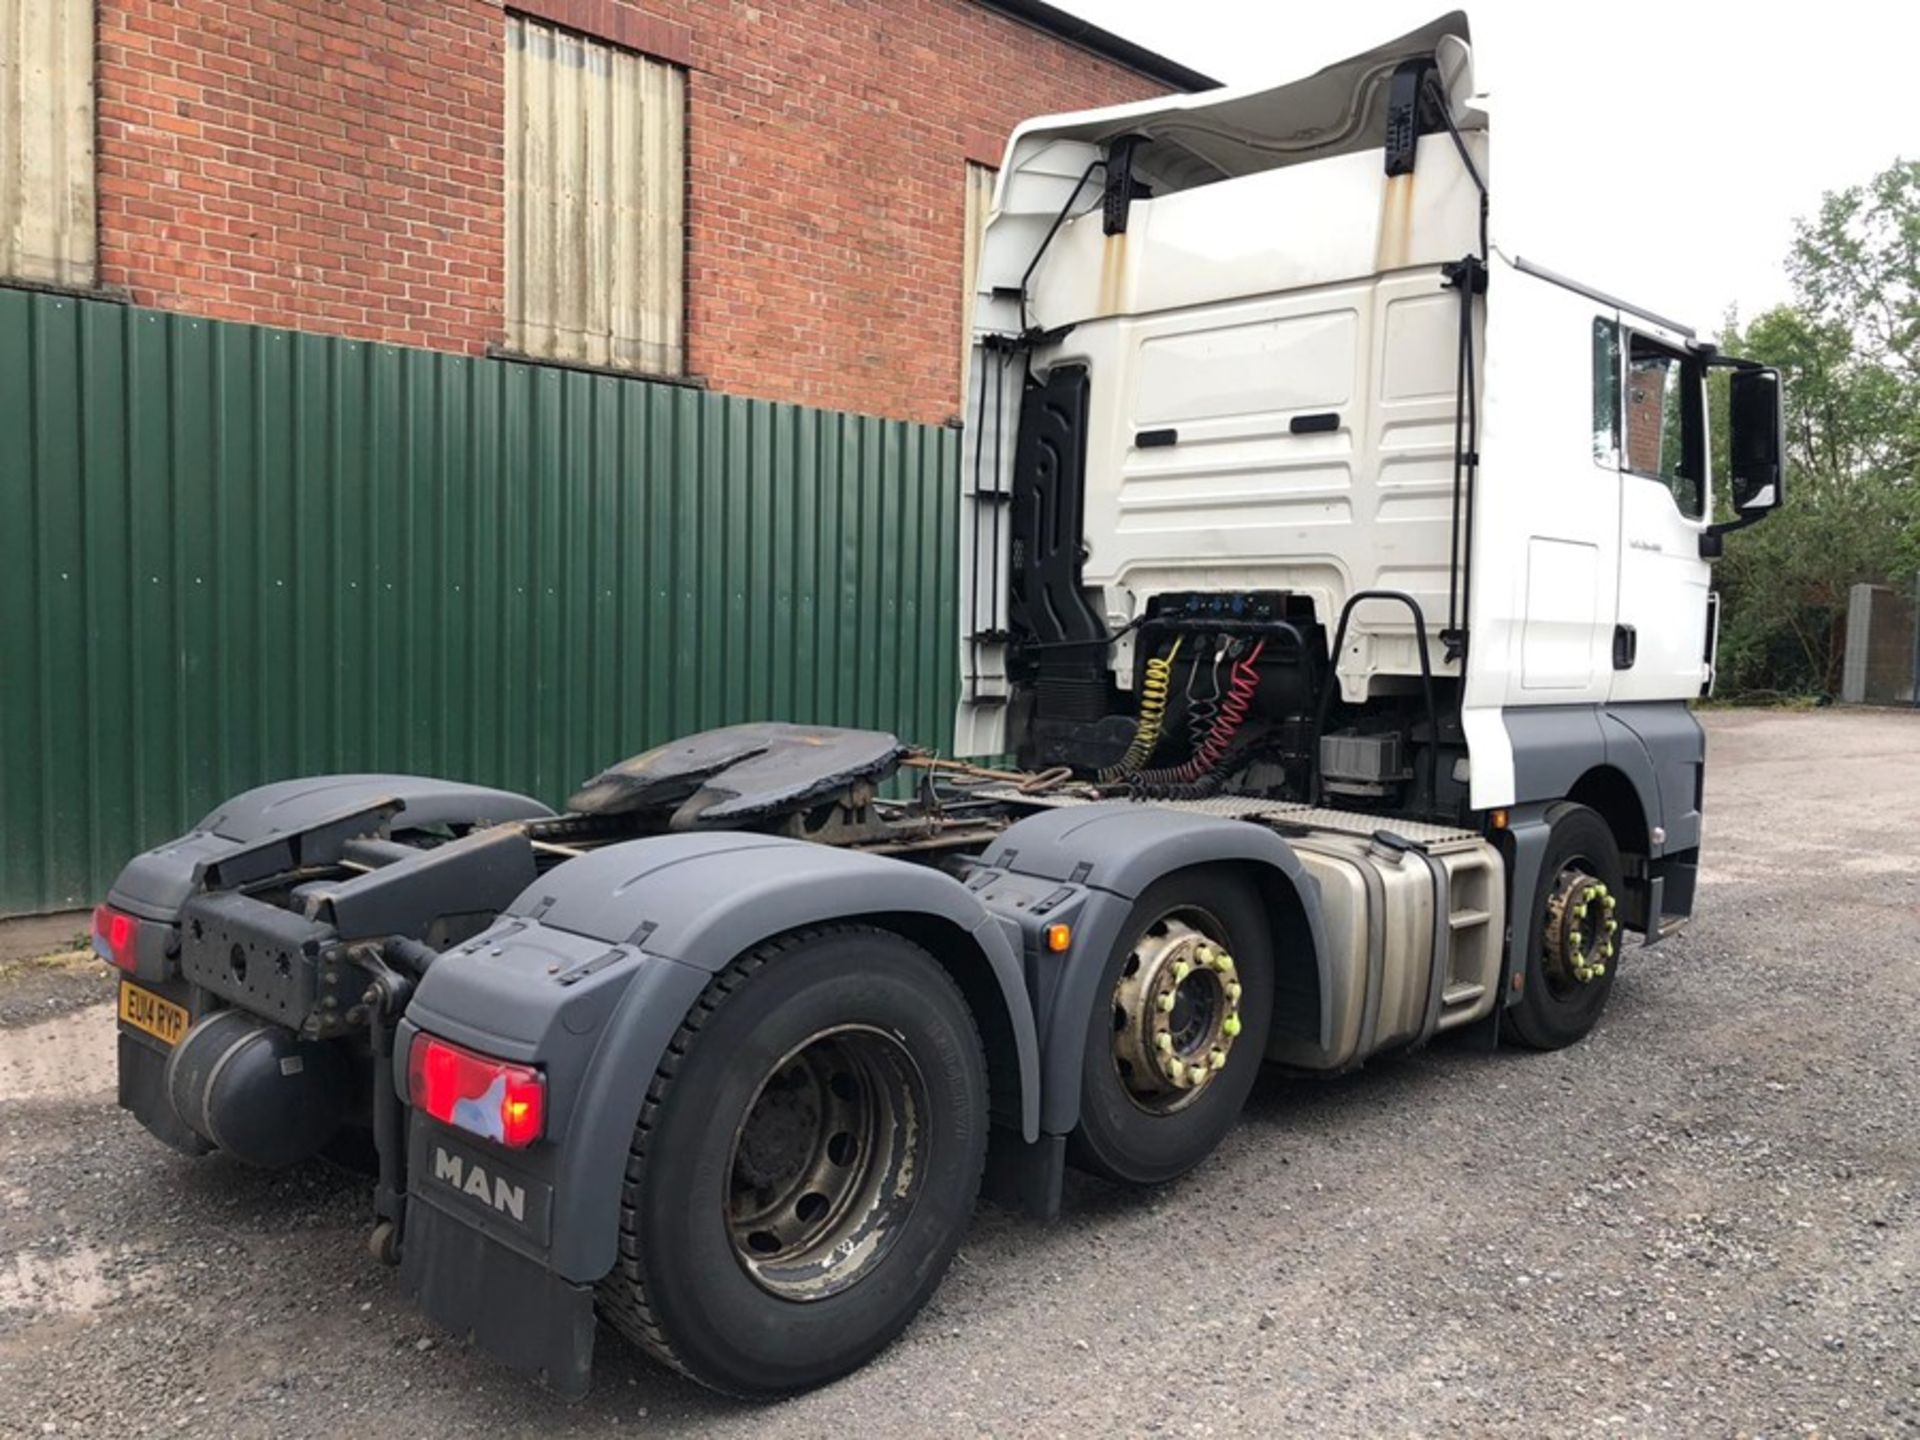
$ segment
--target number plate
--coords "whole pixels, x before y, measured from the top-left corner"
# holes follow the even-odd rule
[[[187,1009],[132,983],[123,982],[120,986],[118,1012],[121,1021],[156,1038],[169,1047],[176,1045],[188,1027],[190,1019]]]

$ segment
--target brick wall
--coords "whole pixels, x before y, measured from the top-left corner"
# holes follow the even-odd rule
[[[1669,378],[1667,365],[1661,364],[1629,366],[1626,388],[1626,468],[1648,475],[1663,474],[1663,445],[1665,437],[1665,387]]]
[[[413,345],[480,351],[502,328],[502,32],[499,8],[473,0],[416,4],[403,0],[356,0],[318,5],[300,0],[100,0],[98,26],[99,279],[140,303],[219,318],[298,327]]]
[[[503,7],[492,0],[100,0],[98,57],[100,280],[148,306],[479,354],[503,334]],[[1143,98],[1163,86],[965,0],[768,0],[751,7],[724,0],[530,0],[524,10],[688,65],[688,368],[726,391],[934,422],[956,413],[965,160],[996,161],[1008,130],[1026,115]]]

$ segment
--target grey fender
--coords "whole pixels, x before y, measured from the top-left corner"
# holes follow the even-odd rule
[[[1523,836],[1523,816],[1543,817],[1546,806],[1570,798],[1598,809],[1614,829],[1624,855],[1646,857],[1645,873],[1637,876],[1630,859],[1623,921],[1657,941],[1664,912],[1689,913],[1702,821],[1700,810],[1706,739],[1697,719],[1682,700],[1597,706],[1508,707],[1502,714],[1513,747],[1516,799],[1512,812],[1515,849],[1510,904],[1514,937],[1525,936],[1546,828],[1540,819],[1537,835]],[[1629,794],[1638,807],[1638,817],[1628,816],[1622,802]],[[1513,1003],[1518,995],[1509,988],[1506,1001]]]
[[[981,995],[963,982],[989,1044],[1004,1037],[989,1065],[1018,1079],[1009,1120],[1028,1141],[1039,1133],[1039,1065],[1034,1023],[1017,955],[1000,925],[965,887],[939,871],[895,860],[769,836],[726,832],[665,836],[606,847],[552,869],[518,897],[493,929],[465,946],[480,955],[514,930],[584,942],[601,967],[580,977],[590,991],[630,976],[602,1019],[584,1012],[571,1039],[537,1017],[567,1003],[568,960],[543,957],[519,967],[497,994],[463,993],[457,951],[431,969],[408,1016],[417,1024],[481,1043],[488,1032],[517,1034],[548,1063],[558,1145],[551,1161],[554,1212],[549,1267],[570,1281],[595,1281],[612,1266],[616,1253],[620,1194],[630,1144],[645,1095],[676,1029],[713,974],[759,942],[799,927],[865,918],[903,926],[918,939],[935,932],[972,947],[1005,1013],[981,1016]],[[556,1085],[553,1068],[569,1068],[562,1051],[592,1049],[579,1072]]]
[[[420,827],[441,824],[486,824],[549,816],[550,809],[529,797],[486,787],[424,777],[383,774],[347,774],[307,777],[268,784],[231,797],[207,815],[186,834],[133,858],[116,878],[109,897],[114,904],[152,919],[171,919],[193,890],[204,868],[276,837],[293,835],[386,802],[397,806],[390,828]]]
[[[1664,841],[1648,844],[1651,856],[1692,849],[1700,845],[1702,817],[1699,808],[1699,774],[1705,760],[1705,734],[1696,716],[1684,702],[1614,706],[1607,711],[1609,761],[1625,768],[1625,756],[1634,756],[1633,780],[1645,806],[1648,792],[1657,796],[1657,803],[1645,809],[1650,823],[1664,828]]]
[[[1632,786],[1649,829],[1644,852],[1655,858],[1670,850],[1687,850],[1699,845],[1701,817],[1696,802],[1696,780],[1704,755],[1704,733],[1684,701],[1663,701],[1612,705],[1508,707],[1501,713],[1513,748],[1516,803],[1546,803],[1567,797],[1585,773],[1602,766],[1618,771]],[[1664,832],[1663,841],[1653,840],[1654,831]]]
[[[1149,885],[1170,872],[1208,864],[1235,863],[1253,868],[1270,915],[1285,922],[1276,927],[1277,1012],[1286,995],[1288,962],[1309,962],[1317,996],[1292,1015],[1276,1013],[1276,1023],[1294,1023],[1325,1048],[1331,1044],[1332,996],[1318,887],[1288,843],[1265,825],[1146,804],[1116,801],[1039,811],[1009,828],[981,858],[990,869],[1056,883],[1075,892],[1076,905],[1062,904],[1057,914],[1073,916],[1073,944],[1057,974],[1035,988],[1041,997],[1042,1089],[1041,1129],[1050,1134],[1065,1135],[1079,1122],[1081,1072],[1089,1017],[1098,1003],[1101,977],[1136,900]],[[1289,947],[1311,949],[1310,958],[1282,953]],[[1052,957],[1036,957],[1037,968]]]

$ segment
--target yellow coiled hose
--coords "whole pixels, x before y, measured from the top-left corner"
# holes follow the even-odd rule
[[[1135,735],[1119,762],[1098,772],[1097,778],[1100,783],[1112,783],[1123,780],[1139,771],[1151,757],[1158,744],[1170,690],[1175,658],[1179,652],[1181,640],[1177,638],[1165,657],[1153,657],[1146,661]]]

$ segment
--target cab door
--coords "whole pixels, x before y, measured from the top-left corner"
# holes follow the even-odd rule
[[[1490,669],[1499,655],[1504,705],[1588,705],[1607,701],[1611,688],[1610,647],[1617,610],[1620,469],[1615,442],[1613,345],[1618,332],[1618,314],[1595,311],[1593,299],[1557,283],[1514,268],[1502,273],[1503,301],[1488,310],[1487,416],[1482,445],[1482,482],[1477,491],[1473,600],[1481,666]],[[1590,367],[1606,381],[1587,382]]]
[[[1620,475],[1620,529],[1617,614],[1611,649],[1611,701],[1689,699],[1700,694],[1707,680],[1710,568],[1700,551],[1710,515],[1704,362],[1687,347],[1683,337],[1623,316],[1615,352],[1618,393],[1616,429]]]

